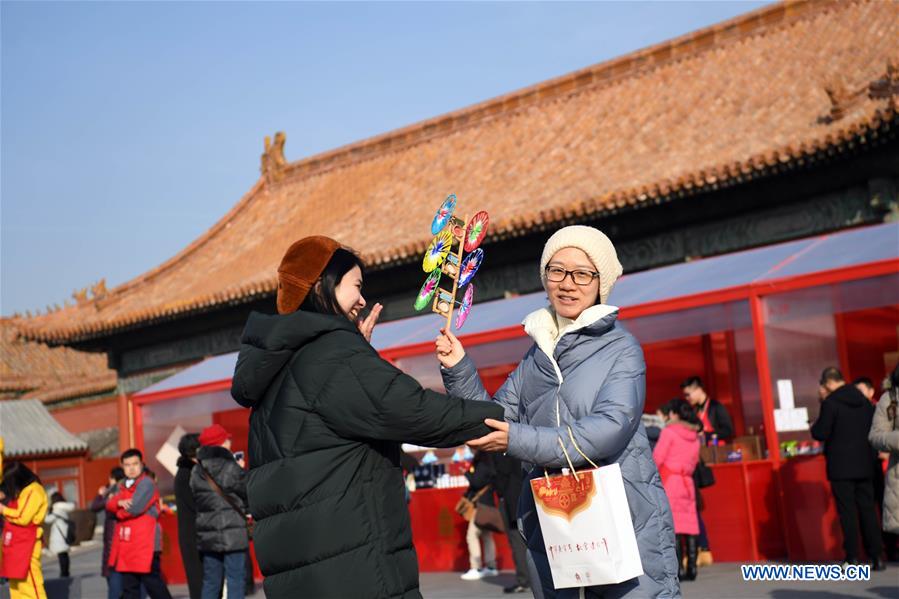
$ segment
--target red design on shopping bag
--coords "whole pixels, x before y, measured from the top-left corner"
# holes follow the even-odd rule
[[[574,475],[563,475],[546,478],[542,477],[531,480],[532,491],[536,501],[547,513],[564,517],[570,521],[572,517],[589,506],[596,492],[594,481],[592,473],[580,474],[576,479]]]

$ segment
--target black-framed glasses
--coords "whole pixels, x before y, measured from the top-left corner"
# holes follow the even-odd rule
[[[591,284],[594,279],[600,276],[598,272],[583,270],[579,270],[569,271],[560,267],[552,266],[545,267],[545,275],[547,280],[553,282],[562,282],[566,277],[570,275],[574,283],[580,286],[586,286]]]

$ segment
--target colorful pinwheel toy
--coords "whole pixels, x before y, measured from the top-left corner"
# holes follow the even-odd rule
[[[454,308],[459,305],[454,327],[461,328],[470,315],[474,296],[474,285],[469,284],[484,261],[484,250],[479,247],[484,239],[490,218],[485,210],[478,212],[469,220],[454,215],[457,199],[454,193],[445,199],[436,212],[431,225],[431,232],[434,236],[423,257],[422,268],[428,275],[414,303],[415,310],[421,311],[430,303],[433,311],[447,318],[446,328],[450,328]],[[455,301],[458,290],[468,286],[461,302]],[[451,290],[440,287],[441,280],[452,281]]]

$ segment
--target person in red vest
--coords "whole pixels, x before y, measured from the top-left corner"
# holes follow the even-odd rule
[[[709,397],[699,376],[692,376],[681,382],[681,389],[684,397],[693,407],[703,425],[702,433],[704,433],[707,441],[714,435],[721,440],[729,439],[734,436],[734,427],[730,416],[725,406],[716,400]]]
[[[158,504],[159,492],[152,478],[146,474],[141,451],[131,448],[122,453],[120,460],[126,477],[116,493],[110,496],[106,505],[107,511],[113,513],[117,520],[109,560],[109,567],[122,574],[124,599],[139,599],[141,584],[152,599],[172,599],[168,589],[160,574],[161,533],[157,524],[159,512]]]
[[[695,375],[689,377],[680,384],[683,396],[693,407],[702,424],[700,432],[700,441],[707,444],[712,441],[729,439],[734,436],[734,428],[732,420],[725,406],[708,395],[700,377]],[[698,537],[698,548],[697,565],[701,567],[713,564],[713,559],[710,544],[700,508],[698,517],[700,530]]]
[[[10,599],[47,599],[41,568],[42,527],[48,508],[47,495],[38,477],[22,463],[13,462],[6,465],[0,486],[0,498],[5,504],[0,508],[3,524],[0,546],[0,576],[10,580]]]

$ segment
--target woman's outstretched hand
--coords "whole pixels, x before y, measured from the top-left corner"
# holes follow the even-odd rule
[[[440,333],[436,340],[436,345],[435,349],[437,357],[443,367],[447,368],[451,368],[460,362],[465,355],[464,349],[462,345],[452,332],[445,328],[441,328]]]
[[[366,340],[370,343],[373,330],[376,324],[383,307],[380,303],[376,303],[373,307],[368,315],[365,319],[359,319],[357,325],[360,331]]]
[[[467,445],[473,449],[485,451],[506,451],[508,447],[509,437],[509,423],[488,418],[484,421],[487,426],[496,430],[480,438],[469,441]]]

